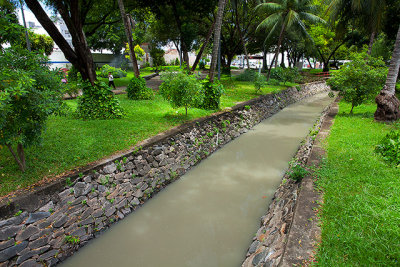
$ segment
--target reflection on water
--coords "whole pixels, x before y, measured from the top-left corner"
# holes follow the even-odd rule
[[[324,94],[293,105],[264,121],[245,134],[228,144],[195,167],[182,177],[157,195],[141,208],[124,219],[66,261],[64,266],[133,266],[148,267],[161,266],[166,267],[189,266],[198,267],[209,266],[240,266],[253,235],[259,226],[259,219],[266,210],[274,192],[279,184],[291,158],[296,151],[300,143],[323,109],[331,100]]]

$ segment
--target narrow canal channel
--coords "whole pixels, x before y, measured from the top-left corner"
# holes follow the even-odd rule
[[[260,218],[265,212],[278,185],[301,141],[306,135],[322,111],[332,100],[324,93],[310,98],[290,106],[262,122],[251,130],[220,149],[191,170],[180,179],[166,188],[143,206],[84,247],[77,253],[64,262],[63,266],[124,266],[153,267],[158,266],[169,267],[240,266],[244,258],[253,236],[259,226]]]

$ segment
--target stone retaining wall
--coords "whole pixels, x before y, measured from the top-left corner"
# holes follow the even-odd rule
[[[126,153],[87,167],[78,175],[61,178],[56,182],[27,195],[0,205],[1,218],[0,225],[0,266],[12,266],[16,264],[22,266],[53,265],[71,255],[78,249],[114,223],[138,208],[153,195],[185,173],[193,166],[225,144],[237,137],[264,119],[274,114],[284,107],[310,95],[329,90],[325,83],[314,83],[301,86],[299,89],[291,88],[278,93],[265,96],[240,104],[231,109],[178,127],[144,142],[139,146]],[[283,203],[276,207],[286,213],[286,203]],[[257,249],[258,245],[254,244],[251,246]],[[276,231],[285,231],[284,227]]]

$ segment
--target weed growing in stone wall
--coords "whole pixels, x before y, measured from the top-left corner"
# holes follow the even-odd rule
[[[301,181],[305,176],[309,174],[309,172],[303,167],[299,164],[297,164],[293,166],[289,172],[289,178],[295,181]]]

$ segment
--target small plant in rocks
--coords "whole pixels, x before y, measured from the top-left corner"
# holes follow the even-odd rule
[[[68,235],[66,236],[65,237],[66,244],[67,243],[74,245],[79,244],[80,242],[80,241],[79,237],[75,236]]]
[[[297,164],[293,166],[289,172],[289,178],[297,182],[297,181],[301,181],[305,176],[309,174],[309,173],[304,167],[299,164]]]

